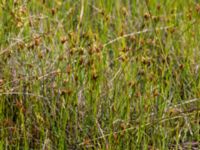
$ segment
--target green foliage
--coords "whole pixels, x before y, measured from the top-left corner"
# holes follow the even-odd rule
[[[0,149],[80,149],[194,149],[198,149],[200,144],[199,127],[200,119],[200,72],[199,68],[200,60],[200,30],[199,26],[200,4],[192,0],[142,0],[55,0],[51,1],[45,0],[1,0],[0,5]]]

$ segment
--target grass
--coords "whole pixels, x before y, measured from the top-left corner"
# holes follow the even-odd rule
[[[145,0],[141,1],[135,0],[57,0],[53,1],[29,0],[0,0],[0,149],[41,149],[45,150],[70,149],[175,149],[199,149],[200,143],[200,72],[199,68],[200,60],[200,30],[199,26],[200,16],[200,3],[192,0],[178,0],[174,1],[168,0]]]

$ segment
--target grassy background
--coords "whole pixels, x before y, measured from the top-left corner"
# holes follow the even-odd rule
[[[200,30],[199,26],[200,14],[200,3],[192,0],[70,0],[0,0],[0,149],[86,149],[189,149],[198,149],[200,144],[200,73],[199,67],[200,61]]]

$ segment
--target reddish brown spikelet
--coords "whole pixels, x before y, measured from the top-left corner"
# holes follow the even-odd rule
[[[35,39],[34,37],[34,42],[35,46],[38,46],[41,42],[41,38],[40,37],[36,37]]]
[[[66,70],[67,74],[70,74],[71,72],[71,65],[67,65]]]

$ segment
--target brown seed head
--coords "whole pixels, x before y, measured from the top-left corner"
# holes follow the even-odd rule
[[[39,36],[34,38],[34,42],[35,46],[39,46],[39,45],[41,42],[41,38]]]
[[[67,74],[70,74],[71,72],[71,65],[67,65],[66,70]]]
[[[159,93],[157,89],[156,88],[153,92],[153,96],[155,97],[159,96]]]
[[[56,12],[56,10],[57,9],[53,8],[51,10],[52,15],[54,16]]]
[[[161,9],[161,5],[159,4],[158,3],[156,7],[158,11]]]
[[[83,142],[85,146],[86,145],[90,145],[90,139],[89,138],[85,138]]]
[[[196,9],[197,13],[200,13],[200,4],[196,4]]]
[[[60,42],[61,40],[62,45],[63,44],[67,41],[67,37],[66,36],[62,36],[64,37],[61,37]]]
[[[127,16],[128,15],[128,11],[127,11],[126,7],[122,7],[122,12],[124,16]]]
[[[151,14],[149,13],[145,13],[144,15],[144,19],[146,19],[146,20],[150,18],[151,16]]]
[[[3,79],[0,79],[0,86],[3,85]]]
[[[71,95],[73,91],[70,89],[62,89],[60,92],[61,95]]]

